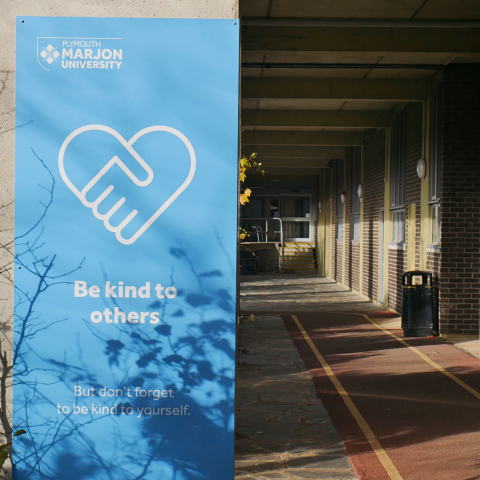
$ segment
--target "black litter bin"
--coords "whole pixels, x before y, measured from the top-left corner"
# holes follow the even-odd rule
[[[402,305],[402,327],[405,337],[424,337],[433,334],[434,323],[433,322],[433,303],[432,280],[432,274],[424,271],[410,271],[403,274],[402,279],[403,298]]]

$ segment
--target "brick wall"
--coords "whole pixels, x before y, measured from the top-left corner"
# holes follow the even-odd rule
[[[332,227],[331,231],[332,239],[332,256],[331,263],[332,261],[331,275],[333,279],[340,283],[343,282],[343,274],[342,270],[343,266],[343,241],[336,241],[337,233],[337,199],[336,166],[336,160],[333,160],[330,165],[332,168],[332,174],[331,191],[332,205],[331,209],[332,213]],[[346,232],[345,218],[344,219],[344,239]]]
[[[352,266],[351,269],[351,276],[349,285],[355,290],[359,292],[360,268],[360,242],[350,242],[351,248],[351,253],[350,262]]]
[[[280,254],[278,244],[275,248],[267,249],[263,249],[258,251],[258,259],[257,270],[260,272],[274,272],[279,271]],[[255,246],[250,246],[251,249],[255,250]]]
[[[347,147],[345,162],[345,189],[346,193],[345,206],[344,229],[345,259],[345,275],[344,284],[350,287],[352,286],[352,263],[351,234],[351,214],[352,202],[351,179],[351,153],[352,149]]]
[[[343,282],[343,243],[342,241],[335,241],[335,251],[336,259],[335,278],[339,283]]]
[[[378,248],[379,234],[379,211],[384,205],[384,195],[385,155],[385,129],[371,130],[366,133],[364,137],[364,164],[363,207],[363,235],[364,255],[362,276],[362,293],[370,298],[378,300],[378,264],[379,252]]]
[[[405,214],[405,249],[389,249],[388,254],[388,307],[400,313],[402,305],[402,293],[401,278],[403,273],[408,270],[408,265],[407,260],[410,249],[413,249],[415,256],[415,267],[419,269],[420,261],[420,221],[421,199],[421,181],[417,174],[416,169],[418,161],[422,155],[422,126],[423,116],[421,103],[409,103],[406,108],[406,154],[405,177],[405,200],[407,207]],[[416,204],[414,229],[415,227],[415,240],[412,246],[409,243],[409,228],[410,224],[408,206],[411,202]],[[386,230],[385,235],[391,235]]]
[[[479,316],[480,272],[480,64],[475,64],[447,66],[444,73],[444,110],[443,121],[441,207],[441,256],[439,270],[439,296],[440,306],[439,317],[441,333],[465,333],[478,334]]]
[[[436,252],[427,252],[427,263],[426,270],[432,274],[433,286],[433,312],[434,320],[437,325],[436,328],[438,332],[438,319],[439,311],[438,313],[439,301],[439,273],[440,257],[440,253]]]
[[[352,148],[347,148],[345,165],[346,171],[346,191],[347,193],[345,203],[345,233],[344,237],[345,245],[345,254],[346,258],[345,265],[345,285],[358,291],[359,290],[360,246],[358,242],[351,242],[352,234],[352,197],[353,193],[352,178]]]
[[[389,249],[388,252],[388,308],[401,314],[402,304],[402,291],[401,278],[406,269],[406,251]]]
[[[337,274],[338,274],[337,247],[336,235],[337,227],[337,223],[336,214],[337,210],[336,193],[336,165],[335,161],[330,162],[331,170],[331,186],[330,190],[331,206],[331,277],[336,280],[339,281]]]
[[[406,141],[407,145],[406,152],[406,200],[407,204],[416,203],[415,226],[415,245],[408,245],[408,240],[406,241],[406,249],[415,248],[415,268],[419,270],[420,264],[420,239],[421,217],[421,180],[417,174],[417,165],[418,161],[422,156],[422,127],[423,115],[421,103],[410,103],[407,107],[407,122]],[[408,239],[408,224],[406,230],[406,238]]]

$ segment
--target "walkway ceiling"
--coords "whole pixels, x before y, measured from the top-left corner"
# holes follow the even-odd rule
[[[451,63],[480,63],[480,0],[344,0],[239,0],[242,19],[242,154],[257,151],[271,173],[277,173],[287,167],[290,173],[297,167],[302,175],[311,167],[323,168],[328,162],[328,150],[320,151],[316,147],[361,145],[363,133],[367,128],[386,128],[391,110],[403,102],[426,100],[432,76]],[[339,150],[332,150],[330,158],[338,158]],[[268,150],[260,146],[272,146]]]

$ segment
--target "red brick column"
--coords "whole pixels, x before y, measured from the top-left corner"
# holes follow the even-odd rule
[[[478,334],[479,327],[480,263],[480,65],[476,64],[450,65],[444,71],[442,170],[440,216],[441,220],[440,235],[439,300],[440,333],[463,333]]]

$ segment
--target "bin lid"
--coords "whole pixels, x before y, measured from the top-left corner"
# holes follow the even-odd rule
[[[427,288],[431,288],[432,280],[433,282],[433,277],[432,273],[418,270],[413,270],[415,271],[411,271],[405,272],[402,276],[402,284],[405,289],[405,284],[409,288],[411,288],[414,277],[421,277],[423,283],[414,285],[417,286],[423,286]]]

